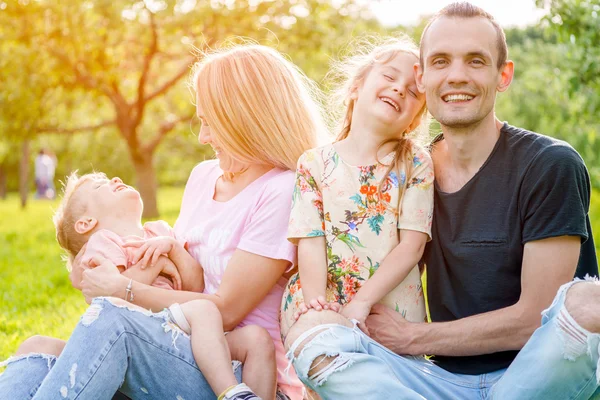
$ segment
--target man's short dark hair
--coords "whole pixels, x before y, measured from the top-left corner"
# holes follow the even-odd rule
[[[420,43],[420,63],[422,68],[424,63],[423,56],[423,49],[425,36],[431,24],[441,17],[458,18],[475,18],[479,17],[488,19],[491,23],[496,31],[497,35],[497,45],[498,53],[497,68],[501,69],[506,62],[508,55],[508,51],[505,34],[503,30],[493,16],[481,8],[474,5],[468,2],[455,2],[443,8],[430,19],[423,31]]]

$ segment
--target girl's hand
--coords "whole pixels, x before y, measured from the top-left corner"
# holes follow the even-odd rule
[[[159,236],[151,239],[136,241],[126,242],[122,247],[134,247],[138,248],[131,261],[132,264],[137,264],[140,260],[141,269],[144,269],[149,266],[154,266],[161,255],[168,255],[171,251],[176,242],[174,238],[167,236]]]
[[[121,275],[116,265],[107,259],[100,257],[95,257],[90,260],[90,269],[86,269],[82,274],[81,290],[85,297],[87,303],[90,304],[92,299],[96,297],[105,296],[122,297],[119,295],[124,295],[128,280],[127,278]]]
[[[366,334],[370,336],[369,331],[367,327],[365,322],[370,313],[371,306],[364,302],[354,300],[342,307],[341,314],[350,320],[357,320],[359,328]]]
[[[308,312],[309,309],[314,309],[315,311],[330,310],[336,312],[340,312],[340,305],[336,302],[328,303],[323,296],[318,296],[318,297],[301,304],[297,312],[294,313],[294,320],[297,321],[300,317],[302,315]]]

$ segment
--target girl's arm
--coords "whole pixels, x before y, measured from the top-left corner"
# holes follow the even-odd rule
[[[256,308],[279,279],[290,264],[288,260],[272,259],[237,249],[234,253],[226,268],[221,284],[217,293],[211,295],[196,292],[167,290],[142,284],[134,281],[131,288],[134,295],[134,303],[154,311],[159,311],[175,303],[182,303],[196,299],[206,299],[215,303],[221,312],[225,330],[230,330],[236,327],[252,309]],[[93,297],[104,296],[118,297],[127,300],[126,289],[130,279],[119,274],[115,265],[106,259],[98,259],[99,267],[85,271],[83,275],[82,290],[89,303]]]
[[[370,308],[401,283],[412,269],[417,265],[422,256],[428,236],[426,233],[408,230],[400,230],[400,242],[384,259],[382,263],[373,276],[364,283],[351,302],[362,302]]]
[[[415,267],[422,256],[428,236],[427,234],[422,232],[409,230],[400,230],[400,242],[385,258],[375,273],[365,282],[351,301],[343,308],[341,314],[350,319],[356,319],[359,323],[359,327],[369,334],[369,332],[365,324],[366,319],[370,312],[371,308],[403,281],[411,270]]]
[[[324,236],[318,236],[316,237],[307,237],[299,239],[298,244],[298,266],[305,306],[319,310],[325,305],[325,301],[327,277],[326,240]]]

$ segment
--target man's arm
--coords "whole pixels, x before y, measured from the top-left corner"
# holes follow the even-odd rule
[[[371,337],[398,354],[430,354],[452,356],[464,356],[486,354],[502,351],[521,349],[540,324],[540,314],[551,302],[560,286],[572,279],[577,265],[581,243],[581,238],[577,236],[559,236],[525,243],[521,281],[521,295],[519,301],[512,306],[450,322],[432,323],[409,323],[397,313],[382,306],[376,306],[367,321]]]

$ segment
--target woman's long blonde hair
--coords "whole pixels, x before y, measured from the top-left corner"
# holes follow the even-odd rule
[[[219,143],[232,157],[240,162],[269,165],[284,169],[295,170],[297,161],[302,153],[318,145],[322,137],[326,137],[327,131],[322,112],[321,103],[322,96],[317,86],[294,65],[274,49],[259,44],[224,45],[218,50],[211,50],[202,54],[203,58],[194,66],[193,85],[206,120]]]
[[[344,139],[348,136],[351,128],[353,113],[356,99],[352,96],[366,78],[375,63],[385,64],[402,52],[414,55],[419,61],[419,48],[411,38],[403,34],[397,36],[380,38],[370,36],[364,37],[351,44],[349,55],[334,63],[327,79],[332,87],[332,95],[338,110],[343,110],[343,114],[337,113],[339,123],[337,141]],[[424,143],[429,134],[429,119],[425,104],[415,118],[420,118],[420,123],[409,132],[404,132],[401,137],[384,142],[379,145],[382,146],[391,141],[397,141],[396,152],[393,163],[389,166],[386,176],[396,167],[403,165],[407,182],[412,172],[413,161],[412,156],[412,148],[413,142]],[[401,197],[406,186],[405,184],[401,189]]]

